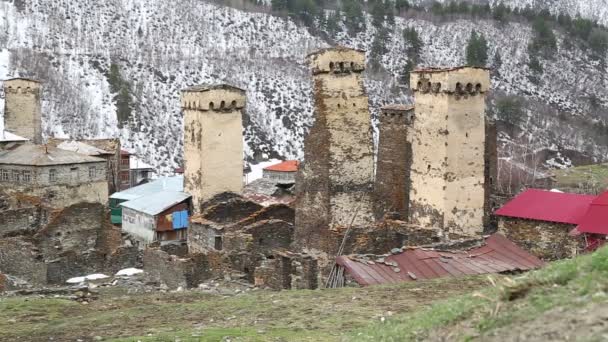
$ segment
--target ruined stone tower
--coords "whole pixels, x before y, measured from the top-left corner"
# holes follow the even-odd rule
[[[351,225],[360,226],[373,222],[372,202],[373,180],[373,147],[368,99],[364,87],[365,52],[343,48],[330,48],[313,53],[308,58],[313,72],[315,108],[315,122],[305,140],[305,159],[299,173],[297,182],[296,223],[296,245],[301,248],[316,249],[331,253],[337,252],[337,247],[334,242],[330,242],[331,231]]]
[[[5,130],[25,138],[36,144],[42,143],[41,103],[41,83],[37,81],[23,78],[16,78],[4,81],[5,104],[4,113],[4,120]]]
[[[484,216],[490,185],[486,183],[487,170],[486,166],[485,119],[485,96],[490,86],[489,70],[479,68],[461,67],[452,69],[426,69],[412,72],[410,83],[415,95],[415,124],[410,136],[413,154],[411,171],[410,216],[411,223],[427,228],[439,228],[446,232],[467,235],[481,234],[483,230]]]
[[[195,213],[199,212],[202,203],[218,193],[229,191],[240,193],[243,187],[243,133],[242,112],[245,107],[246,99],[245,91],[228,85],[219,85],[215,86],[197,86],[183,90],[181,96],[181,103],[184,115],[184,191],[193,195],[193,206]]]
[[[374,193],[374,213],[378,221],[386,217],[394,219],[407,220],[408,216],[410,183],[410,171],[412,160],[411,144],[408,140],[408,131],[414,120],[414,106],[390,105],[382,108],[379,118],[379,136]]]

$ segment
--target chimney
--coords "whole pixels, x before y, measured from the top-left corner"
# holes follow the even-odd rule
[[[4,113],[4,129],[7,131],[25,138],[36,144],[42,144],[41,100],[41,83],[37,81],[23,78],[16,78],[4,81],[5,104]]]

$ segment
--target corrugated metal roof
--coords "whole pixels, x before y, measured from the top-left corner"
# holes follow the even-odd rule
[[[300,164],[300,162],[296,160],[288,160],[280,163],[269,166],[263,169],[266,171],[287,172],[297,172]]]
[[[176,175],[178,176],[164,177],[160,178],[149,183],[144,184],[119,192],[114,193],[109,197],[112,199],[125,200],[129,201],[145,196],[149,196],[163,191],[180,192],[184,191],[183,184],[183,175]]]
[[[604,192],[591,203],[587,212],[580,222],[576,230],[582,233],[587,233],[608,235],[608,192]]]
[[[20,165],[45,166],[88,163],[105,162],[105,160],[100,158],[85,155],[70,151],[60,149],[50,146],[44,145],[24,144],[14,149],[0,153],[0,164]]]
[[[554,192],[536,189],[529,189],[519,195],[495,212],[495,215],[552,222],[572,224],[578,224],[585,215],[591,203],[597,196]]]
[[[186,200],[191,197],[189,194],[183,192],[167,191],[161,191],[151,195],[140,197],[136,199],[121,203],[120,206],[127,208],[150,215],[156,215]]]
[[[540,267],[545,264],[539,259],[525,251],[500,234],[495,234],[485,239],[485,245],[464,251],[444,251],[419,248],[408,249],[398,254],[385,257],[366,260],[353,256],[341,256],[336,259],[337,263],[345,268],[346,272],[350,275],[362,286],[371,285],[393,283],[445,277],[453,277],[513,271],[526,271]]]

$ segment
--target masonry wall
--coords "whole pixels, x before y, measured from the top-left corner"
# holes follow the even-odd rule
[[[414,112],[413,108],[398,110],[387,108],[383,108],[380,115],[379,140],[374,191],[374,211],[376,219],[380,220],[389,215],[394,219],[407,220],[409,211],[410,179],[410,172],[412,160],[412,149],[407,137],[408,133],[408,127],[412,124]]]
[[[181,100],[184,113],[184,181],[185,191],[193,195],[194,212],[199,214],[202,203],[217,194],[228,191],[240,193],[243,187],[243,133],[242,112],[245,106],[246,97],[243,91],[232,88],[219,88],[205,91],[189,90],[183,91]]]
[[[475,68],[457,68],[459,69],[418,71],[411,74],[411,83],[415,94],[416,110],[416,123],[410,135],[413,156],[411,172],[410,211],[410,221],[420,227],[433,228],[440,228],[447,232],[465,235],[477,235],[482,233],[487,199],[485,183],[486,176],[485,161],[485,94],[490,85],[488,70]]]
[[[22,79],[14,79],[5,81],[4,82],[5,102],[4,121],[5,130],[28,139],[32,142],[37,144],[42,143],[41,108],[41,83],[32,80]]]
[[[583,250],[584,246],[584,240],[580,237],[575,237],[569,236],[569,232],[574,229],[576,225],[513,218],[501,217],[498,220],[498,232],[504,235],[509,239],[521,247],[543,260],[550,261],[573,257]]]
[[[52,207],[61,208],[82,202],[107,204],[108,198],[108,184],[106,178],[106,162],[48,166],[41,167],[12,165],[0,165],[0,189],[11,195],[20,193],[41,198],[44,203]],[[95,175],[91,177],[89,173],[89,167],[95,167]],[[54,182],[49,175],[53,169],[56,176]],[[29,181],[24,178],[25,172],[31,177]]]
[[[368,98],[365,91],[363,73],[365,66],[365,52],[340,48],[321,50],[309,57],[313,73],[315,108],[315,122],[305,140],[305,158],[296,181],[296,247],[307,249],[316,249],[331,253],[337,252],[325,242],[330,229],[351,225],[366,225],[373,222],[373,207],[372,200],[374,159]]]

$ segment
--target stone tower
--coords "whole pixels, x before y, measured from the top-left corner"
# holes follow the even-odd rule
[[[313,53],[308,57],[312,70],[314,86],[315,114],[315,122],[305,140],[305,157],[296,182],[296,225],[295,240],[298,247],[306,249],[317,249],[331,254],[337,252],[335,241],[331,242],[331,231],[350,226],[366,225],[373,222],[373,206],[372,202],[373,180],[373,146],[368,99],[364,87],[365,52],[343,48],[329,48]]]
[[[485,195],[491,186],[486,182],[487,170],[486,165],[485,98],[490,86],[489,71],[481,68],[462,67],[450,69],[430,69],[418,70],[411,73],[410,83],[415,95],[415,124],[410,136],[413,154],[411,171],[410,222],[424,228],[439,228],[446,232],[469,236],[481,234],[483,230],[485,208],[489,197]]]
[[[410,184],[410,172],[412,161],[412,154],[411,145],[408,139],[408,132],[414,120],[414,106],[390,105],[382,108],[379,118],[379,136],[377,162],[376,167],[374,211],[377,220],[388,218],[407,220],[408,216]]]
[[[4,113],[4,122],[5,130],[28,139],[35,144],[42,144],[41,101],[41,83],[37,81],[23,78],[16,78],[4,81],[5,104]]]
[[[184,114],[184,191],[190,193],[193,197],[193,206],[195,214],[200,212],[201,204],[218,193],[229,191],[238,193],[242,192],[243,184],[243,129],[242,116],[246,101],[245,91],[228,85],[218,85],[216,86],[197,86],[183,90],[181,96],[181,104]]]

